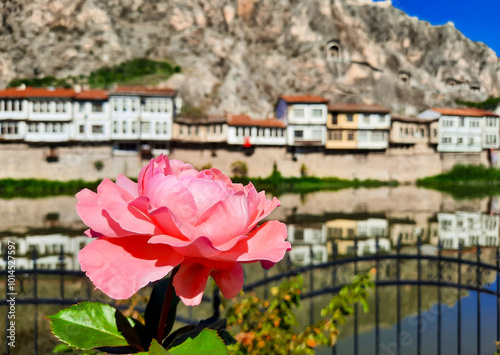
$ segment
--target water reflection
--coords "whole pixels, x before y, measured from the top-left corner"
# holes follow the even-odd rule
[[[359,354],[374,353],[376,335],[379,331],[379,353],[391,353],[382,351],[381,345],[392,346],[387,333],[407,330],[416,342],[418,333],[425,340],[431,333],[417,332],[416,315],[432,311],[439,300],[445,309],[457,309],[461,298],[475,297],[474,287],[490,284],[497,288],[495,269],[482,270],[474,266],[443,262],[445,258],[460,256],[461,260],[474,261],[478,259],[485,264],[495,265],[499,243],[499,215],[497,198],[488,198],[465,201],[457,201],[436,191],[420,189],[410,185],[396,188],[362,189],[349,189],[336,192],[317,192],[303,196],[292,194],[280,196],[282,206],[268,218],[286,222],[293,248],[286,260],[265,273],[256,265],[246,265],[246,283],[250,284],[299,267],[305,268],[306,285],[304,306],[299,312],[299,318],[304,325],[319,320],[321,308],[327,303],[336,285],[348,282],[356,272],[370,273],[379,281],[389,283],[399,280],[424,280],[435,284],[420,287],[413,284],[401,284],[377,288],[377,292],[370,298],[370,314],[359,313],[356,322],[352,319],[342,328],[339,337],[339,353],[347,354],[356,352],[351,344],[354,338],[371,339],[369,351],[358,349]],[[61,196],[52,198],[0,200],[0,253],[4,253],[8,239],[17,242],[17,266],[19,270],[34,268],[33,251],[37,252],[37,268],[51,270],[62,268],[66,270],[79,270],[77,255],[80,249],[91,240],[82,234],[86,228],[76,214],[74,197]],[[375,255],[395,255],[400,254],[433,256],[439,259],[410,259],[398,261],[394,259],[368,259]],[[489,299],[484,301],[482,312],[486,314],[481,323],[496,315],[495,303]],[[492,353],[495,337],[487,332],[482,336],[483,348]],[[352,258],[359,260],[354,263],[334,266],[325,264],[343,258]],[[441,282],[464,286],[459,289],[448,287],[438,292],[436,286]],[[273,281],[256,288],[256,292],[265,292],[279,281]],[[457,323],[457,317],[442,311],[453,325]],[[39,287],[48,293],[55,287],[48,285]],[[483,329],[496,329],[495,318],[489,327],[483,325]],[[414,353],[415,347],[410,347],[400,353]],[[429,325],[428,329],[436,329],[437,321]],[[5,269],[5,261],[1,260],[0,269]],[[90,284],[82,283],[82,287],[89,288]],[[463,332],[465,340],[471,334]]]

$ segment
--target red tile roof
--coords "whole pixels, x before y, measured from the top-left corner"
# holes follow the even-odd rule
[[[235,126],[248,126],[271,127],[277,127],[282,128],[286,127],[285,123],[281,121],[274,119],[252,119],[247,115],[228,115],[228,125]]]
[[[337,103],[328,105],[328,112],[336,112],[357,113],[379,113],[386,114],[391,112],[390,108],[377,104],[349,104]]]
[[[74,97],[76,93],[73,89],[59,88],[39,88],[27,87],[23,89],[13,88],[7,88],[0,91],[0,97],[9,98],[24,98],[51,97],[66,98],[70,98]]]
[[[308,95],[283,95],[279,97],[288,103],[328,103],[328,100],[320,96]]]
[[[460,116],[481,117],[485,116],[496,117],[500,117],[493,112],[475,108],[431,108],[430,110],[440,113],[447,116]]]
[[[109,98],[109,96],[105,90],[85,90],[78,93],[75,95],[75,99],[98,100],[105,100]]]
[[[150,88],[138,86],[117,86],[117,87],[109,91],[109,95],[131,95],[164,96],[174,96],[176,92],[174,89],[168,88],[161,88],[163,89],[155,88]]]

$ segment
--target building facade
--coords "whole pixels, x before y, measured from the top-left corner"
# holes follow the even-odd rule
[[[348,149],[371,150],[382,150],[387,148],[389,144],[389,135],[391,124],[390,109],[380,105],[356,104],[330,104],[328,107],[328,117],[327,124],[328,134],[326,144],[326,149]]]
[[[480,152],[484,149],[495,149],[499,148],[499,116],[492,112],[473,108],[431,108],[419,114],[417,118],[432,120],[438,120],[438,141],[437,150],[440,152]]]
[[[320,96],[304,95],[300,96],[296,95],[282,95],[278,100],[276,107],[276,118],[284,123],[287,128],[287,146],[324,146],[326,142],[326,134],[327,106],[328,100]]]

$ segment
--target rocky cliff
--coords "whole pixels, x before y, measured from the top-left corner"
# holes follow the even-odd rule
[[[0,4],[2,23],[0,31],[0,86],[17,77],[80,75],[106,65],[117,64],[125,60],[140,57],[174,61],[184,70],[160,85],[176,87],[188,103],[209,113],[246,112],[259,119],[272,114],[273,105],[280,94],[310,93],[324,96],[333,101],[352,102],[377,102],[390,106],[397,112],[411,114],[428,106],[453,104],[455,99],[481,100],[490,95],[500,96],[500,60],[493,51],[484,44],[468,40],[451,24],[436,26],[409,16],[385,2],[373,3],[369,0],[216,0],[208,1],[186,0],[61,0],[13,1],[3,0]]]

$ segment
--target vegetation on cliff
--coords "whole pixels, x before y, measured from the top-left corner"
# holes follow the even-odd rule
[[[485,100],[480,102],[468,101],[456,100],[456,104],[463,105],[480,109],[494,111],[500,103],[500,97],[495,97],[491,96]]]
[[[451,170],[445,173],[417,180],[417,186],[433,189],[451,194],[456,199],[467,199],[480,198],[495,195],[500,195],[500,168],[488,168],[482,165],[463,165],[459,164],[454,166]]]
[[[106,66],[93,71],[88,75],[70,76],[63,78],[57,78],[50,76],[39,78],[26,78],[14,79],[10,81],[7,87],[16,87],[23,84],[27,86],[38,87],[47,87],[51,86],[58,87],[70,87],[75,84],[79,84],[88,85],[92,88],[108,88],[115,83],[130,83],[142,85],[154,83],[158,81],[168,79],[172,74],[181,72],[181,68],[164,61],[156,61],[144,58],[139,58],[128,61],[125,61],[117,65],[110,67]]]

